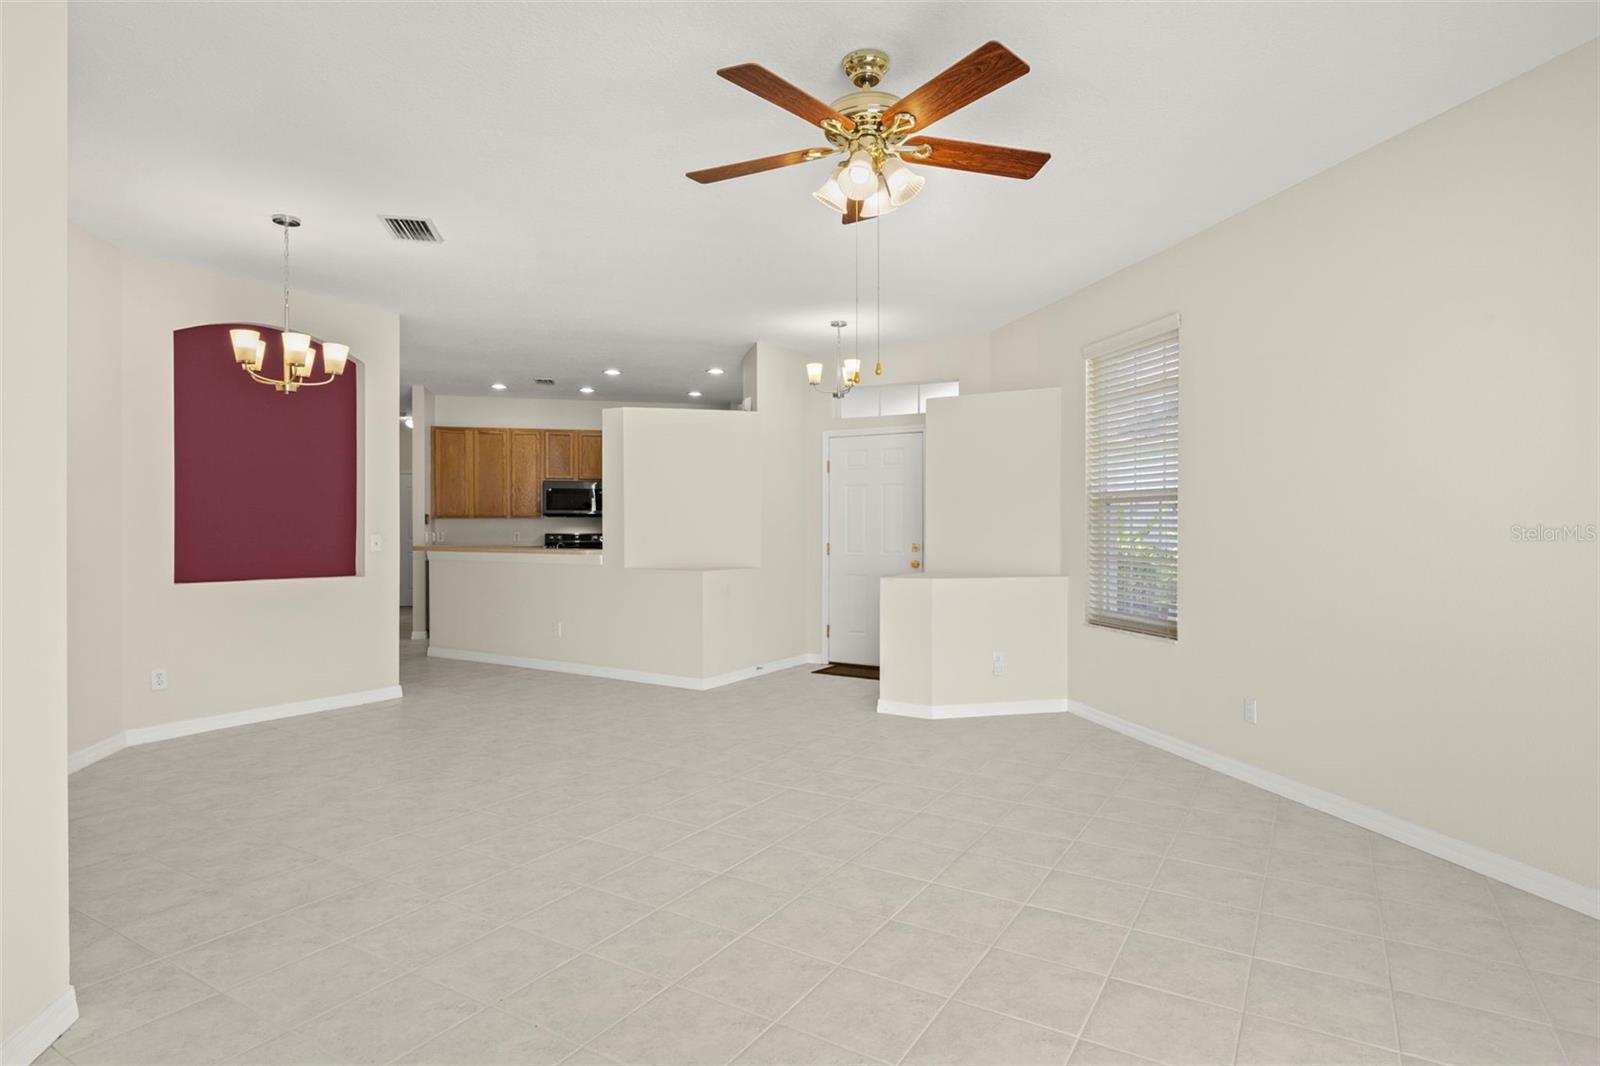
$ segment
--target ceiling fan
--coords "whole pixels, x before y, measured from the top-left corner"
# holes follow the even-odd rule
[[[827,105],[757,64],[747,63],[718,70],[717,75],[820,127],[829,145],[810,148],[687,173],[689,178],[703,185],[833,156],[844,156],[814,197],[840,214],[845,225],[880,216],[906,204],[920,192],[926,181],[905,162],[1027,180],[1051,158],[1048,153],[926,136],[921,132],[933,123],[1029,72],[1029,67],[1001,43],[991,40],[905,97],[877,89],[889,67],[889,56],[879,49],[858,49],[844,56],[842,70],[857,89]]]

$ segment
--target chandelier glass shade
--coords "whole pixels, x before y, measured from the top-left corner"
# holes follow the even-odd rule
[[[310,334],[290,330],[289,231],[301,225],[301,220],[294,216],[281,214],[273,216],[272,221],[284,229],[283,274],[283,329],[281,333],[282,354],[281,377],[271,377],[261,373],[268,344],[258,330],[239,328],[230,330],[230,341],[236,363],[257,383],[268,385],[287,396],[301,388],[330,384],[343,373],[349,357],[349,346],[332,342],[314,342]],[[313,377],[319,347],[322,360],[322,377]]]

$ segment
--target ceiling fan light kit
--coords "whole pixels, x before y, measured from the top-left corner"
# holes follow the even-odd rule
[[[907,162],[1029,180],[1050,158],[1048,153],[927,137],[920,132],[935,122],[1029,72],[1027,65],[1000,43],[992,40],[903,98],[877,88],[890,69],[889,55],[878,49],[857,49],[844,56],[841,68],[856,89],[827,105],[755,63],[719,69],[718,75],[819,127],[830,144],[828,148],[812,148],[689,173],[688,178],[706,184],[829,157],[844,157],[813,197],[841,215],[845,225],[882,216],[908,203],[920,193],[927,180],[907,166]]]

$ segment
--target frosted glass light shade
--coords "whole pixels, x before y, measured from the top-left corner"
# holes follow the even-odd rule
[[[326,342],[322,346],[324,369],[329,373],[335,375],[341,374],[345,368],[349,353],[348,346],[340,343]]]
[[[838,179],[841,190],[848,199],[864,199],[873,194],[877,186],[877,173],[871,156],[864,150],[857,149],[850,157]]]
[[[259,371],[263,363],[266,350],[266,341],[262,339],[257,341],[254,352],[253,357],[250,362],[244,364],[248,370]]]
[[[312,357],[310,346],[311,338],[306,333],[286,332],[282,334],[285,363],[293,367],[303,367],[308,365]]]
[[[881,173],[886,185],[891,204],[895,207],[902,206],[919,194],[925,184],[926,179],[914,172],[896,157],[891,157],[885,161],[881,168]]]
[[[806,373],[808,384],[815,386],[820,385],[822,380],[823,364],[818,362],[806,363]]]
[[[255,357],[258,347],[262,344],[259,332],[255,330],[243,329],[231,329],[229,335],[237,364],[248,366]]]
[[[846,198],[840,186],[839,177],[844,170],[844,164],[839,164],[822,186],[814,192],[814,198],[832,210],[843,213],[846,207]]]
[[[861,364],[861,360],[857,358],[851,358],[843,360],[843,368],[845,379],[851,382],[858,382],[860,373]]]
[[[881,178],[878,190],[869,196],[863,201],[861,215],[863,219],[875,218],[889,213],[896,209],[886,184]]]

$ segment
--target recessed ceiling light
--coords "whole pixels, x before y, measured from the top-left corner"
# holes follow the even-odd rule
[[[579,388],[578,392],[585,394],[590,394],[594,393],[595,389],[589,386],[584,386]]]
[[[602,372],[607,376],[619,376],[622,372],[616,368],[607,368]]]
[[[706,372],[708,375],[719,376],[723,374],[724,370],[719,367],[709,367]]]
[[[491,385],[491,389],[498,391],[506,390],[508,387],[505,383],[496,382]]]
[[[690,391],[687,395],[691,398],[698,398],[702,396],[702,393],[699,391]]]

